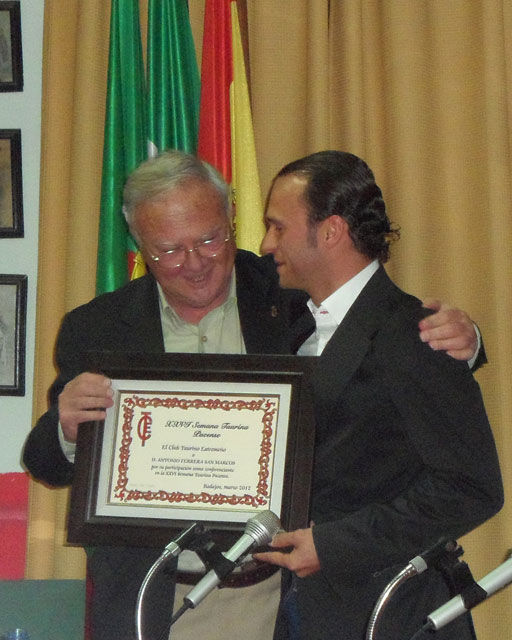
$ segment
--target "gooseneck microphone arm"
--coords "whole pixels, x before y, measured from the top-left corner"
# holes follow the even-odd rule
[[[380,596],[372,612],[367,629],[366,640],[374,640],[376,637],[376,630],[382,614],[394,594],[402,584],[415,575],[421,573],[426,569],[426,565],[423,567],[417,567],[413,565],[411,561],[408,565],[399,572],[388,584]]]
[[[436,544],[421,554],[413,558],[386,586],[384,590],[381,594],[373,610],[367,627],[366,640],[373,640],[377,637],[376,633],[379,623],[384,611],[392,597],[402,584],[412,577],[421,574],[430,566],[434,565],[439,562],[448,555],[457,558],[462,552],[462,550],[455,541],[445,538],[441,538]]]
[[[138,592],[135,615],[135,620],[137,640],[143,640],[142,625],[142,616],[143,604],[146,591],[155,574],[163,563],[172,558],[177,558],[181,551],[188,548],[196,542],[197,538],[203,535],[205,531],[203,525],[194,523],[183,531],[165,547],[160,556],[151,567],[145,577]]]

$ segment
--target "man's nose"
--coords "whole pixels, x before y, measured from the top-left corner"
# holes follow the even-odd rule
[[[274,252],[274,243],[272,240],[272,235],[270,230],[267,230],[263,239],[260,246],[260,253],[264,255],[269,254]]]
[[[203,261],[204,259],[195,248],[191,249],[185,250],[183,261],[183,266],[187,269],[200,271],[203,267]]]

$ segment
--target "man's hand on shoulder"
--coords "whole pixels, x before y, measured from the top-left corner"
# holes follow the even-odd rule
[[[420,331],[420,338],[423,342],[427,342],[433,350],[443,350],[454,359],[467,361],[471,360],[478,350],[478,338],[474,324],[466,312],[434,299],[424,300],[423,306],[437,312],[420,321],[419,325]]]
[[[85,422],[105,419],[106,414],[105,410],[113,405],[111,381],[103,375],[88,373],[84,373],[79,375],[66,384],[59,397],[58,403],[59,407],[59,421],[66,441],[72,443],[76,442],[78,425]]]

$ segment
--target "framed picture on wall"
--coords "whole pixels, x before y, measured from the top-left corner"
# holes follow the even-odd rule
[[[22,171],[21,148],[21,129],[0,129],[0,238],[15,237],[23,237],[24,230],[23,223]]]
[[[21,396],[25,394],[25,357],[26,323],[27,276],[10,274],[6,275],[2,274],[0,278],[0,395],[6,395]]]
[[[0,91],[4,92],[23,91],[23,76],[20,11],[20,1],[0,1]]]

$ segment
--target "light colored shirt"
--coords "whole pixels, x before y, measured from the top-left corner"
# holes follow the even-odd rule
[[[167,301],[161,287],[157,284],[159,294],[160,312],[165,352],[197,353],[244,354],[246,353],[240,322],[237,303],[235,274],[233,274],[227,299],[223,304],[209,312],[197,325],[186,322],[177,314]]]
[[[367,283],[377,270],[379,266],[378,260],[374,260],[362,270],[339,288],[327,298],[317,307],[310,298],[307,304],[315,320],[316,327],[314,332],[303,344],[298,350],[298,354],[304,356],[320,356],[326,345]]]

